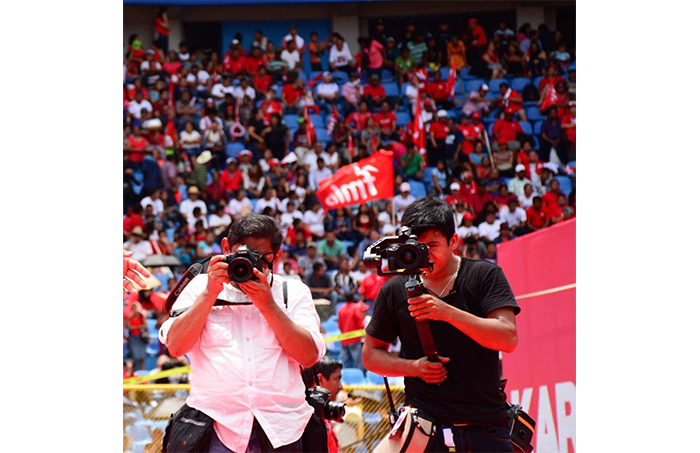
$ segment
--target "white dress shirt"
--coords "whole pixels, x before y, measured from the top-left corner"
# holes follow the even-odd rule
[[[244,452],[249,442],[254,418],[258,421],[274,448],[293,443],[300,438],[314,410],[305,400],[305,387],[300,374],[299,363],[288,355],[259,310],[253,304],[212,307],[202,332],[192,349],[186,354],[191,364],[190,381],[190,393],[186,401],[189,406],[202,411],[214,419],[214,428],[217,436],[227,448],[237,452]],[[326,348],[320,330],[320,322],[308,287],[299,280],[288,279],[288,308],[284,307],[282,288],[283,277],[274,274],[272,293],[275,301],[295,323],[308,331],[314,339],[318,360],[325,354]],[[174,305],[174,310],[191,306],[207,284],[207,274],[199,274],[184,290]],[[250,302],[249,298],[241,291],[229,284],[225,284],[218,298],[234,302]],[[159,334],[160,340],[167,345],[169,331],[175,318],[171,318],[162,325]]]

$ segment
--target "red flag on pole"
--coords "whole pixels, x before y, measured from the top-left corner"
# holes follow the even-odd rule
[[[336,209],[348,206],[362,204],[372,200],[393,198],[394,171],[393,166],[393,152],[381,150],[370,157],[342,167],[332,176],[321,180],[316,195],[325,210]]]
[[[321,81],[323,78],[323,72],[321,72],[315,77],[307,82],[307,86],[310,88],[313,88],[316,83]]]
[[[416,98],[416,105],[414,121],[413,132],[413,142],[415,147],[423,158],[426,159],[426,147],[425,130],[422,117],[422,102],[420,96],[420,88]]]
[[[312,145],[315,139],[316,135],[314,126],[309,117],[308,108],[304,108],[303,113],[307,127],[306,132],[306,136],[309,147]]]
[[[353,136],[351,133],[348,138],[348,151],[350,159],[351,160],[353,159],[354,155]]]
[[[548,108],[556,103],[557,99],[557,94],[553,84],[549,84],[547,93],[544,98],[540,110],[541,113],[544,113]]]
[[[329,137],[332,136],[333,131],[336,124],[340,116],[334,104],[333,103],[332,108],[332,112],[328,119],[327,126],[327,134]]]
[[[456,75],[456,67],[454,63],[453,62],[447,81],[446,85],[446,89],[447,93],[450,98],[454,98],[455,91]]]

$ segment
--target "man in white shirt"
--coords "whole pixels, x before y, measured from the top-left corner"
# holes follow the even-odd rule
[[[500,233],[500,225],[502,222],[496,220],[496,214],[492,212],[487,212],[485,217],[485,221],[480,223],[478,227],[479,233],[480,238],[488,238],[488,240],[492,241],[498,237]]]
[[[309,176],[309,188],[314,191],[318,190],[319,184],[321,180],[332,176],[332,172],[326,165],[326,161],[321,157],[317,157],[317,168],[310,171]]]
[[[294,219],[299,219],[303,221],[303,213],[297,209],[297,203],[294,201],[287,201],[286,206],[283,213],[281,214],[280,221],[284,227],[291,228],[293,224]]]
[[[330,155],[324,151],[323,147],[323,143],[319,141],[315,141],[313,144],[312,150],[309,151],[304,155],[302,164],[307,172],[309,172],[318,168],[317,164],[318,158],[322,158],[327,166],[329,165],[330,161]]]
[[[323,75],[323,81],[317,85],[316,89],[317,99],[325,101],[333,101],[337,99],[339,94],[339,88],[337,84],[333,80],[332,76],[330,72],[326,71]]]
[[[133,260],[142,261],[149,256],[154,254],[153,248],[150,241],[146,240],[142,228],[137,225],[132,230],[130,234],[130,240],[123,244],[123,249],[133,253],[131,257]]]
[[[233,95],[235,98],[234,89],[231,77],[226,76],[228,77],[224,77],[223,81],[214,85],[211,91],[211,94],[215,101],[215,105],[217,108],[224,102],[226,93]]]
[[[253,101],[256,99],[256,90],[251,86],[248,77],[242,77],[240,81],[240,85],[233,90],[233,94],[234,98],[238,100],[242,103],[244,97],[247,97]]]
[[[532,184],[532,181],[525,177],[526,169],[523,164],[518,164],[515,168],[516,177],[512,179],[508,182],[508,191],[512,193],[518,197],[524,194],[524,186],[527,184]]]
[[[135,94],[135,98],[129,102],[128,112],[138,119],[142,119],[141,118],[142,109],[146,109],[148,112],[152,112],[153,110],[152,104],[147,100],[144,99],[142,93],[139,89]]]
[[[523,228],[526,226],[527,217],[524,209],[518,206],[518,198],[514,195],[508,199],[507,206],[501,209],[499,213],[499,218],[504,222],[506,222],[511,230]]]
[[[329,69],[332,71],[344,71],[348,72],[355,69],[355,60],[349,49],[348,45],[343,38],[338,33],[334,34],[335,44],[330,48],[329,55]]]
[[[281,202],[276,195],[276,190],[273,188],[267,188],[264,193],[263,198],[259,199],[255,207],[254,212],[257,214],[262,214],[266,207],[270,207],[274,210],[273,214],[279,212],[281,212],[282,208]]]
[[[225,211],[234,218],[234,219],[240,217],[243,211],[248,212],[252,212],[253,208],[252,203],[249,198],[245,196],[245,190],[241,188],[236,192],[234,197],[229,202]]]
[[[298,34],[298,30],[296,25],[289,26],[289,32],[283,39],[283,46],[291,40],[294,44],[294,49],[297,50],[300,56],[304,54],[305,48],[305,42],[303,38]],[[262,47],[263,49],[266,47]]]
[[[156,189],[148,196],[143,198],[140,203],[144,211],[148,205],[153,206],[153,214],[156,216],[160,216],[164,211],[164,206],[163,202],[160,198],[160,190]]]
[[[190,186],[187,191],[188,198],[184,200],[180,203],[179,211],[183,216],[187,220],[193,218],[193,212],[196,207],[200,208],[203,215],[207,215],[207,208],[205,202],[199,199],[199,189],[195,186]]]
[[[290,71],[295,71],[300,65],[301,58],[300,57],[300,53],[295,48],[294,40],[290,40],[286,42],[286,48],[281,52],[280,59],[286,63]]]
[[[185,417],[188,412],[213,418],[210,451],[254,451],[267,452],[282,448],[286,451],[301,451],[301,436],[314,411],[305,399],[305,388],[298,366],[310,367],[324,355],[326,350],[320,330],[320,322],[308,287],[296,280],[285,280],[288,291],[283,291],[283,277],[272,275],[271,270],[281,255],[282,233],[276,222],[270,217],[250,214],[233,223],[226,238],[221,243],[223,254],[212,257],[206,272],[196,276],[182,292],[172,308],[176,311],[187,310],[165,321],[159,332],[159,340],[167,345],[169,352],[177,356],[187,355],[192,367],[189,397],[178,416]],[[262,255],[262,270],[253,269],[254,279],[238,283],[230,280],[225,255],[233,253],[244,245]]]
[[[411,188],[409,182],[403,182],[400,186],[400,194],[395,196],[393,200],[395,205],[397,222],[400,222],[402,218],[404,210],[413,202],[417,199],[410,192]]]
[[[231,216],[225,212],[225,206],[221,204],[218,204],[214,213],[211,214],[208,218],[209,227],[210,227],[216,236],[221,235],[228,227],[232,223]]]

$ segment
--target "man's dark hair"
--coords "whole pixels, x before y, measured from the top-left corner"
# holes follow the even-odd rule
[[[331,374],[332,374],[337,370],[343,368],[343,365],[339,361],[332,357],[327,355],[325,355],[315,364],[316,372],[324,376],[325,379],[330,379]]]
[[[283,240],[283,236],[280,228],[274,219],[268,216],[250,213],[233,222],[229,230],[227,238],[230,246],[236,244],[242,244],[243,239],[250,237],[258,239],[270,239],[272,244],[273,252],[277,253],[281,246]]]
[[[453,213],[450,205],[443,200],[433,197],[425,197],[412,202],[406,209],[402,218],[402,225],[410,227],[413,235],[419,236],[429,230],[437,230],[449,241],[456,232]]]
[[[319,262],[315,262],[312,267],[313,272],[317,272],[319,270],[324,268],[325,266],[323,263]]]

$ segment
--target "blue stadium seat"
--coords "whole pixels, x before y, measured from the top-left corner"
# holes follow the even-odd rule
[[[316,139],[322,142],[326,142],[330,140],[330,138],[327,133],[326,127],[324,126],[322,127],[318,127],[315,129],[316,135]]]
[[[538,92],[540,91],[539,87],[539,83],[544,79],[544,76],[538,76],[533,79],[533,85],[537,88]]]
[[[340,346],[340,341],[336,341],[334,342],[326,343],[326,346],[329,353],[335,354],[339,354],[341,345]],[[337,336],[342,334],[341,333],[339,329],[335,331],[328,331],[326,334],[327,337]]]
[[[343,368],[342,371],[341,380],[342,384],[347,385],[367,385],[367,380],[362,370],[357,368]]]
[[[317,114],[311,114],[310,113],[309,118],[311,122],[317,129],[320,128],[324,128],[326,127],[326,123],[321,115]]]
[[[523,107],[525,108],[534,107],[532,106],[537,106],[537,101],[524,101],[523,103]]]
[[[309,81],[314,79],[318,76],[322,74],[323,71],[314,71],[309,74]],[[317,81],[316,83],[318,83]]]
[[[338,324],[337,320],[332,320],[330,319],[321,323],[322,326],[326,332],[330,332],[339,330]]]
[[[451,67],[441,67],[439,71],[440,71],[442,81],[443,80],[447,80],[449,76],[450,70],[451,72]]]
[[[465,85],[465,89],[467,92],[467,97],[469,93],[469,92],[478,90],[481,85],[486,82],[482,79],[473,79],[475,80],[470,80],[466,81]]]
[[[334,81],[340,85],[341,85],[345,83],[349,80],[348,74],[346,72],[342,71],[336,71],[331,73],[332,76]]]
[[[229,142],[226,147],[226,155],[229,157],[234,157],[238,159],[238,155],[244,148],[245,150],[245,145],[244,143],[240,141],[235,141],[237,142]]]
[[[407,112],[397,111],[395,114],[396,118],[396,122],[398,127],[402,127],[411,122],[411,118],[409,113]]]
[[[526,85],[530,84],[531,82],[529,78],[522,77],[518,77],[518,78],[513,79],[511,87],[515,90],[522,94],[522,91]]]
[[[382,376],[378,374],[368,370],[367,373],[367,380],[370,385],[384,385],[384,381]]]
[[[418,198],[425,197],[427,193],[425,187],[425,186],[422,182],[411,180],[408,181],[411,187],[411,191],[410,192],[414,197]]]
[[[571,161],[566,164],[566,165],[571,167],[576,168],[576,161]]]
[[[398,97],[400,94],[398,86],[396,83],[391,82],[389,83],[381,83],[384,88],[386,97]]]
[[[433,184],[432,176],[434,171],[437,167],[426,167],[424,170],[423,176],[423,180],[424,184],[428,187],[431,187]]]
[[[488,83],[489,85],[490,91],[493,93],[500,93],[499,85],[502,83],[509,83],[508,79],[498,78],[497,79],[493,79]]]
[[[382,84],[387,83],[393,81],[393,75],[390,70],[386,69],[383,69],[381,74],[380,81]]]
[[[534,106],[526,109],[526,113],[528,120],[533,122],[540,121],[544,120],[546,118],[540,112],[539,107]]]
[[[541,134],[541,129],[543,122],[541,119],[540,121],[536,121],[534,124],[534,130],[533,128],[534,134],[539,135]]]
[[[298,129],[298,124],[290,126],[289,125],[289,129],[290,139],[292,139],[294,135],[294,134],[299,128]]]
[[[555,176],[555,179],[559,181],[560,183],[560,190],[564,193],[565,193],[567,197],[569,196],[573,189],[571,179],[567,176]]]
[[[298,121],[299,115],[295,114],[285,114],[283,117],[283,121],[288,127],[292,127],[293,125],[298,124]]]
[[[531,125],[530,122],[526,121],[519,121],[519,123],[525,134],[531,135],[533,134],[533,130]]]

